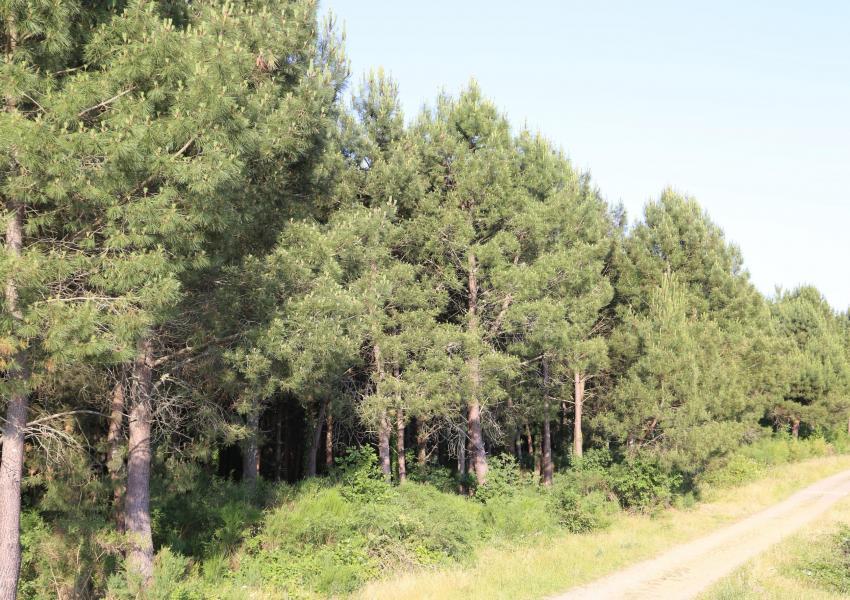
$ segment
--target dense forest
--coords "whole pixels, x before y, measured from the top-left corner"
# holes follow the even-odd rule
[[[607,474],[611,495],[574,486],[558,494],[562,515],[577,515],[592,501],[636,508],[692,491],[703,474],[740,448],[779,436],[834,441],[847,437],[850,424],[850,316],[836,312],[812,286],[765,297],[750,282],[739,251],[691,197],[664,189],[633,222],[545,136],[513,126],[474,82],[456,95],[440,94],[417,115],[402,115],[396,83],[380,70],[351,83],[339,26],[319,18],[315,0],[267,0],[238,2],[9,0],[1,3],[3,44],[0,188],[5,222],[0,350],[3,421],[0,475],[0,597],[139,597],[163,578],[239,571],[234,550],[266,558],[261,577],[288,590],[351,590],[385,564],[432,564],[465,552],[462,530],[433,546],[424,541],[395,563],[381,536],[290,538],[300,493],[323,499],[304,536],[342,509],[335,503],[378,502],[398,525],[429,501],[435,505],[425,528],[439,527],[437,513],[451,514],[457,530],[474,529],[457,502],[482,507],[521,477],[541,495],[589,463]],[[356,568],[343,584],[310,580],[304,573]],[[289,509],[289,527],[261,526],[264,513]],[[298,568],[317,545],[334,554]],[[572,530],[594,523],[563,517]]]

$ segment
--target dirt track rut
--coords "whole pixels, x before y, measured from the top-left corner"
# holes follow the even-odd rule
[[[551,598],[551,600],[605,600],[609,599],[648,600],[687,599],[694,598],[713,584],[752,558],[762,553],[785,537],[796,532],[823,514],[834,504],[850,494],[850,471],[845,471],[809,486],[776,505],[700,538],[673,548],[654,558],[639,563],[598,580]]]

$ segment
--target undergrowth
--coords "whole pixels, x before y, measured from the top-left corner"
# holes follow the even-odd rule
[[[371,580],[414,570],[443,568],[472,562],[479,548],[492,543],[513,544],[565,531],[581,534],[607,527],[620,510],[651,513],[669,505],[687,506],[708,489],[739,485],[755,479],[770,466],[834,453],[843,449],[823,438],[799,440],[770,436],[714,462],[692,482],[656,456],[638,453],[619,458],[604,450],[590,450],[582,458],[567,457],[552,486],[543,487],[509,455],[491,457],[487,483],[467,497],[456,494],[457,481],[446,469],[414,470],[412,481],[400,486],[384,482],[372,448],[353,450],[339,460],[330,477],[310,479],[297,485],[262,484],[253,489],[177,465],[169,469],[170,479],[157,481],[153,494],[155,543],[158,548],[154,582],[143,597],[134,581],[128,582],[120,566],[120,539],[113,535],[106,514],[88,521],[96,530],[74,538],[74,520],[60,521],[54,512],[29,511],[24,518],[24,580],[21,598],[55,597],[57,572],[64,573],[65,589],[88,589],[108,598],[200,599],[205,598],[307,598],[348,594]],[[808,567],[837,581],[827,566]]]

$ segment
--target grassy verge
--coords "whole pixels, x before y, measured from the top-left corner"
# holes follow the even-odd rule
[[[779,501],[808,484],[850,467],[850,456],[832,456],[772,467],[764,471],[761,479],[740,487],[711,490],[709,500],[686,510],[670,509],[650,516],[619,513],[608,529],[585,534],[560,534],[525,543],[520,548],[508,538],[481,549],[472,563],[461,567],[406,574],[398,578],[368,584],[357,596],[370,599],[393,598],[535,598],[555,593],[594,579],[640,560],[652,557],[665,549],[744,517]]]
[[[787,539],[759,557],[755,558],[700,596],[700,600],[797,600],[801,599],[822,600],[837,600],[850,596],[850,513],[850,499],[845,499],[837,504],[821,518],[804,531]]]

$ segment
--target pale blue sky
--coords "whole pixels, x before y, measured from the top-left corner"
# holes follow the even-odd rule
[[[789,289],[803,282],[817,285],[837,309],[850,307],[850,11],[850,1],[750,1],[678,2],[419,0],[323,0],[323,9],[333,11],[345,25],[354,85],[370,67],[384,66],[400,84],[403,106],[410,117],[442,89],[456,94],[472,76],[517,126],[526,123],[563,147],[578,168],[589,170],[608,201],[625,203],[632,221],[639,216],[643,204],[668,185],[695,196],[732,240],[740,246],[755,284],[770,295],[777,284]]]

